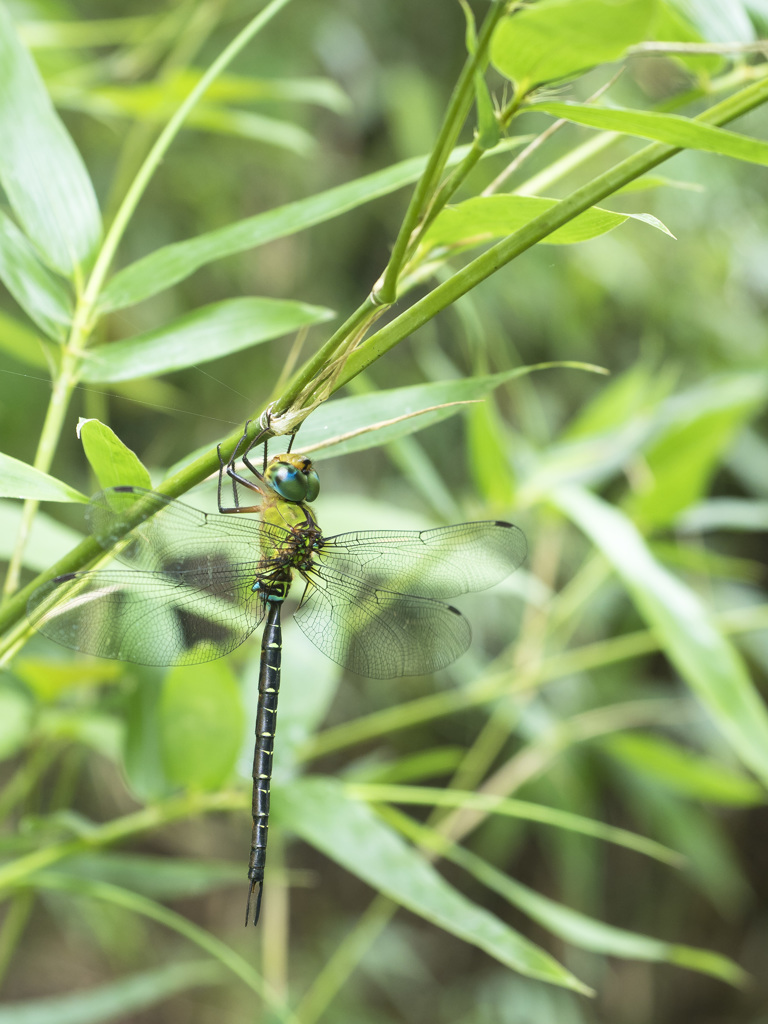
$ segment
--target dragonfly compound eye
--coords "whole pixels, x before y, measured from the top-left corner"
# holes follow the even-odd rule
[[[306,497],[306,502],[311,502],[315,500],[319,494],[320,484],[318,475],[314,469],[311,469],[306,475],[307,488]]]
[[[308,480],[306,475],[293,465],[286,463],[277,463],[268,467],[266,475],[268,482],[279,495],[286,500],[293,502],[301,502],[306,500],[308,491]]]

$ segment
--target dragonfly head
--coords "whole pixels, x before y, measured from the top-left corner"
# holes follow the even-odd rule
[[[318,495],[320,486],[318,476],[308,457],[298,454],[282,454],[271,459],[264,474],[265,480],[279,496],[288,501],[298,503],[314,501]]]

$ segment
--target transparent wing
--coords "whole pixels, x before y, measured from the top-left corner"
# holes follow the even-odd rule
[[[220,658],[242,644],[263,618],[263,601],[252,589],[259,567],[253,564],[234,567],[202,567],[177,572],[113,571],[109,569],[71,574],[57,578],[37,590],[30,599],[28,612],[34,626],[46,636],[60,644],[89,654],[147,665],[195,664]]]
[[[324,565],[321,570],[312,570],[308,575],[308,591],[295,616],[296,622],[312,642],[330,659],[363,676],[378,678],[425,674],[447,666],[462,654],[470,644],[471,632],[468,622],[455,608],[432,599],[393,592],[374,587],[363,581]]]
[[[324,563],[343,574],[363,578],[371,585],[392,591],[433,598],[444,598],[488,588],[504,579],[524,562],[527,551],[525,535],[510,523],[489,521],[468,523],[417,532],[395,531],[371,531],[347,533],[321,540],[319,555]]]
[[[225,563],[232,565],[268,562],[278,548],[285,544],[288,531],[250,517],[219,514],[209,515],[169,497],[134,487],[117,487],[98,493],[89,502],[86,517],[91,532],[102,547],[122,562],[138,569],[176,572],[187,568],[214,569]],[[135,522],[138,514],[139,522],[126,534],[127,525]]]

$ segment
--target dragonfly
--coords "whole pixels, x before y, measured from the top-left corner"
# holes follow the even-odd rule
[[[310,507],[321,489],[318,475],[309,457],[289,451],[267,460],[266,443],[261,470],[249,456],[258,441],[247,445],[248,425],[228,461],[219,453],[218,514],[207,514],[170,497],[133,486],[117,486],[98,493],[90,500],[86,516],[91,532],[105,552],[128,568],[100,568],[58,576],[33,593],[27,610],[34,627],[61,645],[92,655],[152,666],[193,665],[220,658],[237,649],[263,622],[253,765],[252,825],[245,924],[255,897],[253,925],[259,921],[265,869],[282,646],[281,611],[293,583],[303,588],[293,619],[322,654],[358,675],[379,678],[424,675],[446,667],[467,650],[472,636],[467,618],[443,599],[494,586],[520,566],[527,553],[523,531],[504,521],[471,522],[419,531],[375,530],[324,536]],[[243,504],[241,491],[257,493],[255,503]],[[225,504],[225,489],[231,484],[232,504]]]

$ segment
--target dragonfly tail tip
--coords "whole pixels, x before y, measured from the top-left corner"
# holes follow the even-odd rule
[[[254,880],[250,883],[247,900],[245,919],[245,926],[247,927],[249,923],[251,904],[255,888],[258,884],[258,892],[255,905],[253,917],[253,926],[256,927],[258,923],[260,915],[263,889],[263,880]]]

